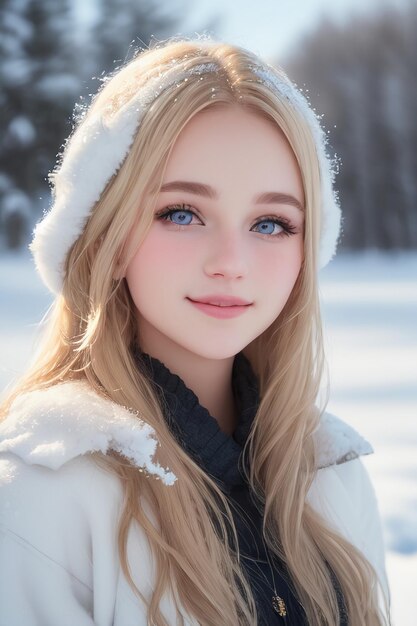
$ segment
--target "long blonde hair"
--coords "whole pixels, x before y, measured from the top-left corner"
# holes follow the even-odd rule
[[[102,110],[110,116],[152,78],[175,61],[179,71],[211,60],[219,70],[206,74],[204,80],[191,73],[187,82],[163,91],[154,102],[151,113],[145,114],[126,159],[101,194],[83,231],[67,255],[63,289],[49,311],[47,327],[34,362],[3,403],[1,414],[5,416],[14,398],[24,391],[51,386],[64,380],[85,379],[99,393],[134,410],[155,429],[160,444],[155,458],[174,472],[179,479],[170,487],[145,475],[116,452],[93,455],[98,464],[119,476],[126,496],[117,535],[122,569],[135,592],[146,602],[149,624],[167,626],[159,606],[163,594],[171,589],[178,612],[181,606],[203,626],[253,626],[258,620],[252,591],[229,539],[230,531],[237,546],[237,537],[228,501],[213,480],[188,456],[171,434],[151,382],[132,356],[131,345],[138,340],[134,306],[125,281],[113,277],[127,265],[152,225],[154,204],[173,144],[184,126],[197,112],[210,107],[242,107],[273,122],[285,133],[301,169],[306,203],[303,264],[292,293],[278,318],[243,351],[259,380],[260,402],[244,452],[250,460],[250,485],[264,505],[264,537],[269,548],[285,562],[310,624],[336,626],[340,619],[338,604],[328,565],[334,571],[343,592],[351,626],[381,626],[387,623],[378,606],[376,572],[362,553],[336,532],[305,500],[317,471],[312,435],[325,408],[315,406],[325,367],[317,272],[320,219],[320,172],[311,128],[284,98],[280,98],[254,76],[249,65],[260,61],[253,53],[219,41],[208,46],[187,38],[172,38],[137,54],[103,85],[80,124],[88,119],[90,110]],[[136,520],[147,535],[156,566],[155,587],[149,602],[135,586],[129,571],[127,547],[128,531]],[[144,501],[150,506],[156,525],[145,512]],[[214,100],[208,96],[213,87],[217,91]],[[126,247],[129,233],[135,234]]]

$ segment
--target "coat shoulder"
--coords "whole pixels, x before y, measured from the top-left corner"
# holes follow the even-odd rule
[[[315,445],[317,467],[320,469],[330,466],[342,464],[361,456],[374,453],[373,447],[358,431],[345,421],[331,413],[325,412],[321,417],[319,425],[313,434]]]
[[[29,464],[37,464],[56,470],[72,459],[93,452],[101,452],[105,454],[111,449],[122,454],[139,467],[145,468],[148,473],[155,475],[169,485],[175,483],[176,477],[168,468],[163,468],[153,459],[158,443],[154,429],[136,413],[98,393],[85,381],[69,381],[46,388],[33,390],[18,396],[11,405],[8,415],[0,424],[0,452],[12,452]]]

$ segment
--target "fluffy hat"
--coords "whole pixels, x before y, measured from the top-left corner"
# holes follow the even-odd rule
[[[35,227],[33,240],[29,247],[34,257],[36,266],[43,280],[50,290],[57,294],[62,290],[65,260],[69,249],[81,234],[89,216],[110,178],[118,171],[127,155],[143,116],[154,100],[167,88],[175,84],[179,85],[193,73],[219,72],[219,66],[212,61],[178,71],[174,59],[170,66],[162,71],[160,75],[149,79],[137,92],[133,98],[122,106],[110,119],[104,119],[102,113],[91,113],[81,122],[67,141],[59,168],[54,171],[55,195],[50,210]],[[322,199],[322,224],[320,238],[319,269],[325,266],[335,253],[341,226],[341,212],[333,185],[336,165],[326,154],[327,137],[321,126],[318,118],[303,95],[287,77],[268,64],[249,64],[258,80],[289,101],[308,122],[313,132],[320,168]]]

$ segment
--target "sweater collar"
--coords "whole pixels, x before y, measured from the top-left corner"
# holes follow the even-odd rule
[[[259,384],[249,361],[241,351],[235,356],[232,369],[232,388],[238,416],[238,424],[232,436],[221,431],[217,421],[205,407],[201,405],[197,396],[178,375],[168,369],[166,365],[158,359],[136,348],[133,352],[136,361],[143,364],[154,383],[157,393],[165,399],[162,404],[166,420],[171,431],[182,446],[194,460],[224,488],[230,488],[243,483],[245,479],[243,471],[243,447],[248,437],[252,423],[259,405]]]

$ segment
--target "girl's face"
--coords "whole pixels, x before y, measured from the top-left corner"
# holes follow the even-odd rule
[[[161,190],[158,196],[153,225],[127,268],[126,280],[136,308],[141,349],[152,354],[163,354],[163,350],[185,350],[205,358],[220,359],[235,355],[268,328],[281,312],[295,284],[303,260],[304,196],[300,171],[291,148],[281,131],[270,122],[254,114],[235,107],[201,111],[189,122],[179,136],[171,152]],[[213,295],[234,296],[251,303],[235,317],[216,317],[213,313],[234,310],[211,307],[212,316],[191,302]]]

